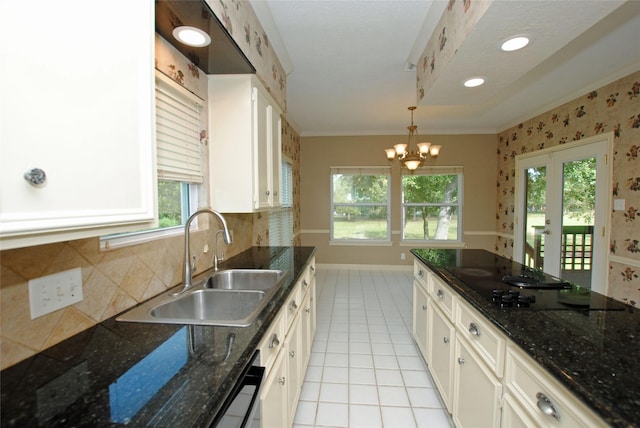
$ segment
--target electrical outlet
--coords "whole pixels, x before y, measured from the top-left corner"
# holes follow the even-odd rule
[[[400,255],[400,259],[403,260],[407,259],[406,258],[406,254],[405,253],[401,253]]]
[[[28,284],[29,288],[29,293],[31,317],[33,319],[73,304],[82,301],[83,297],[82,290],[82,277],[81,268],[76,268],[43,277],[30,280]]]

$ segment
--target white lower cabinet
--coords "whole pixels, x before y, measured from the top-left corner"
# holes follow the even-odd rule
[[[413,290],[413,300],[414,304],[413,319],[413,333],[417,346],[424,356],[428,356],[427,348],[428,334],[428,321],[427,317],[428,311],[428,296],[426,291],[418,281],[414,281]],[[427,363],[431,363],[426,357]]]
[[[315,279],[313,275],[314,260],[294,288],[259,346],[261,354],[261,364],[265,366],[266,374],[260,397],[261,428],[281,428],[292,427],[302,385],[309,360],[311,347],[315,333]]]
[[[287,414],[287,385],[286,387],[287,378],[286,374],[287,366],[284,352],[280,352],[274,362],[273,366],[270,367],[268,374],[262,388],[260,399],[260,409],[261,413],[260,418],[262,428],[273,427],[286,427],[288,422]]]
[[[413,333],[437,388],[457,428],[480,427],[501,427],[505,428],[534,427],[606,427],[601,418],[583,404],[541,366],[509,339],[430,270],[416,260],[414,267],[414,276]],[[428,293],[424,293],[425,276]],[[426,317],[423,308],[425,302],[427,306]]]
[[[505,386],[510,400],[517,403],[522,409],[522,417],[532,421],[534,426],[561,427],[602,427],[607,426],[601,419],[585,406],[558,382],[542,370],[536,362],[513,344],[508,345],[506,355],[505,378]]]
[[[500,408],[502,392],[502,384],[495,375],[482,361],[480,357],[464,339],[456,336],[455,347],[453,413],[453,420],[458,428],[467,427],[500,427]]]
[[[430,330],[429,336],[427,364],[437,388],[446,407],[450,412],[452,411],[451,400],[452,400],[451,393],[453,385],[453,368],[455,336],[455,330],[452,324],[440,310],[436,307],[435,303],[430,302],[429,307],[427,324]]]

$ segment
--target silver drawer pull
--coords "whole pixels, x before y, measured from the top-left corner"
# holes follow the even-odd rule
[[[446,344],[448,344],[450,340],[448,337],[443,337],[443,342]]]
[[[308,282],[306,280],[306,279],[302,281],[303,286],[306,287],[308,286]]]
[[[295,350],[294,352],[293,350],[289,352],[289,354],[290,358],[294,358],[295,354]]]
[[[418,272],[418,277],[422,278],[424,276],[424,272],[421,268]]]
[[[480,331],[478,327],[475,323],[470,323],[469,328],[468,330],[471,335],[476,336],[480,336]]]
[[[425,311],[427,310],[427,305],[422,305],[422,310]]]
[[[459,365],[463,365],[465,362],[464,358],[460,357],[459,356],[458,360],[457,360]]]
[[[298,306],[295,301],[296,300],[293,300],[290,305],[290,310],[293,311],[297,310]]]
[[[311,308],[307,308],[306,310],[305,308],[305,312],[309,314],[310,314],[311,310]]]
[[[310,266],[311,273],[312,272],[316,271],[315,270],[315,267],[314,266]]]
[[[285,385],[285,378],[284,376],[282,377],[279,379],[278,378],[278,383],[282,384],[280,385]]]
[[[535,397],[538,399],[537,404],[538,407],[545,415],[550,416],[557,420],[561,419],[560,418],[553,404],[545,394],[538,392]]]
[[[277,336],[278,335],[274,333],[272,336],[268,346],[271,349],[275,347],[279,346],[280,342]]]
[[[441,300],[445,299],[444,298],[444,291],[443,293],[442,289],[438,289],[436,293],[436,296]]]

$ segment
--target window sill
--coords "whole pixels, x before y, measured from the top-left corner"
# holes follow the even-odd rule
[[[184,225],[171,227],[123,234],[100,237],[100,251],[108,251],[130,246],[141,244],[161,239],[178,236],[184,234]]]
[[[404,247],[414,247],[441,248],[466,248],[466,244],[461,241],[447,241],[425,240],[404,240],[399,242],[399,246]]]
[[[349,240],[332,240],[328,242],[330,246],[392,246],[392,241],[381,241]]]

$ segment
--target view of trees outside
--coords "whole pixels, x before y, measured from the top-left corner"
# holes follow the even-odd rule
[[[404,212],[403,219],[403,239],[412,240],[458,240],[458,220],[459,188],[458,175],[454,174],[446,175],[408,175],[402,177],[403,201]]]
[[[563,166],[563,225],[593,225],[595,210],[596,158],[589,158],[583,160],[567,162]],[[526,192],[527,198],[527,222],[526,226],[527,242],[532,242],[534,233],[532,228],[536,226],[544,226],[545,219],[546,201],[547,172],[545,167],[529,168],[527,172]]]
[[[333,174],[333,239],[357,239],[386,240],[390,238],[389,229],[388,203],[389,193],[389,176],[383,175]]]
[[[596,158],[589,158],[580,160],[563,163],[562,190],[562,226],[593,226],[595,213],[596,179]],[[535,260],[534,267],[543,268],[545,229],[547,177],[546,167],[527,168],[526,191],[526,206],[525,237],[528,248],[534,253]],[[579,239],[584,239],[587,245],[591,245],[592,239],[591,234]],[[536,244],[536,236],[540,242]],[[567,245],[574,243],[567,241]]]
[[[182,182],[158,180],[158,207],[159,223],[158,227],[161,228],[176,226],[183,224],[182,217],[182,199],[181,190]]]

